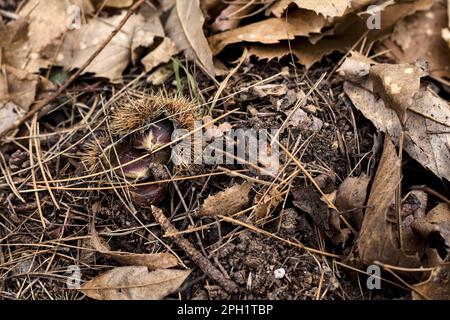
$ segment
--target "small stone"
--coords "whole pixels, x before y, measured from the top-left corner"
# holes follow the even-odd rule
[[[285,276],[286,272],[284,268],[281,268],[274,270],[274,277],[277,279],[281,279]]]

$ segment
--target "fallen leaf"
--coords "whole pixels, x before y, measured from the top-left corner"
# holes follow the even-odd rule
[[[203,204],[198,213],[199,216],[231,215],[240,211],[248,204],[249,200],[249,194],[252,186],[251,183],[246,182],[244,183],[235,185],[213,195],[208,196],[205,200]]]
[[[22,17],[28,17],[29,26],[28,29],[28,41],[22,47],[28,58],[25,65],[19,66],[30,72],[38,72],[40,68],[46,68],[53,64],[58,54],[58,49],[62,39],[62,35],[68,30],[67,27],[73,19],[73,17],[68,9],[70,5],[75,5],[80,9],[80,13],[84,14],[92,12],[93,8],[89,0],[76,0],[71,3],[65,1],[55,0],[42,1],[40,0],[29,0],[19,10],[18,15]]]
[[[384,142],[384,147],[368,200],[362,225],[356,244],[357,255],[364,264],[369,265],[377,261],[388,264],[403,267],[419,267],[421,264],[420,259],[418,254],[408,255],[399,248],[399,244],[395,240],[395,234],[398,230],[392,223],[388,221],[388,212],[393,209],[395,192],[400,182],[400,168],[401,162],[397,155],[397,151],[388,134],[386,134]]]
[[[286,113],[290,116],[288,122],[287,120],[287,125],[298,129],[304,131],[310,131],[317,132],[321,130],[324,122],[320,119],[312,115],[309,115],[304,111],[300,108],[297,108],[293,111],[287,111]]]
[[[125,8],[129,7],[133,4],[134,0],[92,0],[96,7],[104,6],[106,7],[119,8]]]
[[[58,56],[57,63],[69,69],[80,68],[95,51],[124,17],[126,13],[124,10],[120,15],[112,16],[108,18],[102,18],[98,17],[90,20],[87,24],[82,25],[80,29],[69,32],[66,36],[62,45],[61,52]],[[138,29],[144,28],[146,21],[144,17],[138,13],[129,18],[127,22],[121,30],[99,54],[84,71],[84,73],[90,72],[95,74],[100,77],[104,77],[109,79],[113,82],[120,82],[122,73],[129,63],[131,58],[131,48],[134,32]]]
[[[24,111],[28,111],[30,107],[35,100],[40,79],[40,75],[31,74],[24,70],[18,69],[8,66],[4,66],[3,71],[0,69],[0,106],[7,102],[12,102],[16,105],[21,107]]]
[[[420,91],[420,78],[425,75],[424,70],[409,64],[379,64],[374,66],[370,70],[370,76],[373,82],[373,91],[377,94],[381,96],[386,106],[393,109],[397,114],[402,123],[405,116],[406,110],[414,106],[415,102],[413,98],[416,93]]]
[[[269,61],[276,58],[279,59],[287,55],[292,53],[298,58],[298,62],[308,68],[312,66],[315,62],[319,61],[325,56],[335,51],[347,52],[367,31],[367,43],[375,41],[389,31],[397,21],[420,10],[426,10],[432,5],[432,0],[419,0],[412,2],[401,2],[388,6],[381,11],[381,30],[368,30],[364,15],[359,16],[354,13],[347,14],[344,18],[337,21],[333,31],[323,38],[320,36],[313,44],[309,39],[302,37],[296,39],[288,42],[284,40],[281,44],[265,45],[251,45],[249,48],[249,55],[254,55],[261,59],[268,59]]]
[[[273,14],[277,17],[281,17],[284,12],[292,2],[300,8],[304,9],[311,10],[326,17],[330,17],[343,16],[346,12],[350,5],[351,0],[337,0],[333,1],[323,0],[281,0],[274,3],[267,11]]]
[[[142,14],[146,23],[141,23],[137,25],[134,29],[132,40],[131,48],[132,58],[132,62],[135,64],[142,55],[142,52],[146,50],[146,48],[152,48],[156,44],[159,39],[164,38],[165,33],[161,22],[158,15],[153,12]],[[149,54],[150,54],[154,51],[152,50]]]
[[[363,207],[365,203],[367,196],[367,191],[368,185],[370,181],[370,177],[363,173],[360,177],[349,177],[344,180],[337,190],[336,201],[335,203],[337,208],[341,211],[350,211],[344,216],[349,217],[353,219],[360,228],[363,220]]]
[[[237,28],[243,16],[244,17],[251,12],[255,7],[256,3],[244,2],[237,0],[235,0],[224,8],[216,18],[211,27],[214,32],[221,32]]]
[[[151,270],[164,269],[173,267],[178,265],[178,260],[173,254],[167,253],[162,253],[140,254],[124,252],[111,251],[108,245],[103,242],[94,228],[92,228],[91,233],[91,247],[98,251],[103,255],[110,258],[115,260],[122,264],[126,265],[137,266],[144,266]]]
[[[411,223],[411,227],[414,232],[429,243],[432,248],[436,248],[443,260],[447,257],[450,250],[450,209],[447,204],[441,203],[434,207],[425,217],[415,220]]]
[[[200,8],[199,0],[186,1],[184,0],[177,0],[175,9],[183,32],[186,39],[195,54],[198,61],[212,77],[215,73],[211,50],[205,37],[203,31],[204,16]],[[172,40],[176,43],[175,39],[171,37]],[[177,48],[182,50],[185,48]]]
[[[147,72],[162,64],[170,61],[172,56],[178,53],[175,43],[171,39],[164,37],[161,43],[154,49],[144,57],[141,60],[141,62],[144,66],[146,72]]]
[[[257,194],[254,199],[254,204],[256,205],[255,210],[255,214],[258,219],[263,218],[269,215],[271,211],[278,207],[282,202],[284,198],[283,197],[277,187],[271,187],[269,191],[261,194]]]
[[[151,74],[147,77],[146,82],[150,83],[155,86],[158,86],[164,84],[174,73],[173,68],[170,67],[166,65],[160,65],[162,66],[156,68],[155,70],[151,72]]]
[[[351,55],[345,59],[345,60],[342,64],[337,71],[341,76],[348,80],[358,80],[368,75],[371,67],[375,62],[369,58],[355,51],[351,51]]]
[[[428,280],[417,284],[413,285],[414,289],[420,292],[412,291],[412,296],[413,300],[422,300],[426,299],[439,300],[450,300],[450,263],[445,263],[435,268],[432,272]]]
[[[110,270],[94,278],[88,282],[83,284],[79,290],[89,297],[98,300],[159,300],[176,291],[190,274],[191,270],[184,270],[166,269],[150,271],[144,266],[127,266],[125,267],[118,267]]]
[[[10,128],[12,124],[16,123],[25,113],[22,108],[18,107],[18,106],[11,102],[6,103],[2,105],[0,102],[0,135],[2,135],[7,132]]]
[[[23,48],[28,42],[28,17],[21,17],[16,20],[14,20],[5,25],[4,23],[0,21],[0,50],[1,48],[0,65],[5,64],[19,69],[23,69],[28,59],[28,51]]]
[[[293,39],[297,36],[306,36],[314,32],[320,32],[326,21],[323,17],[313,12],[304,10],[298,10],[291,13],[286,17],[278,18],[272,18],[257,22],[235,29],[217,34],[209,38],[209,42],[213,51],[214,55],[218,54],[226,46],[230,44],[244,41],[251,42],[257,42],[269,44],[277,43],[281,40]]]
[[[412,63],[420,59],[427,61],[429,65],[430,74],[433,76],[450,78],[450,50],[447,44],[442,37],[442,29],[448,26],[448,22],[447,11],[444,4],[436,0],[431,9],[427,11],[419,12],[397,23],[391,36],[383,43],[390,51],[398,63]]]
[[[407,111],[405,126],[405,134],[404,149],[410,156],[416,160],[426,168],[432,171],[436,176],[450,180],[450,156],[447,145],[450,145],[450,137],[446,133],[448,130],[448,120],[450,117],[450,109],[448,103],[428,90],[422,90],[415,95],[414,100],[414,107]],[[359,86],[346,82],[344,84],[344,92],[348,95],[354,106],[362,112],[365,117],[371,121],[378,129],[391,135],[396,144],[398,145],[401,128],[400,122],[395,112],[391,109],[386,107],[382,99],[378,99],[371,93],[372,87],[370,80],[361,80]]]

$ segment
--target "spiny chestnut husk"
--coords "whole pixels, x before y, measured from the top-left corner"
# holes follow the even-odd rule
[[[113,109],[111,124],[112,133],[116,135],[123,136],[140,129],[153,122],[157,119],[163,117],[167,117],[172,123],[175,128],[179,128],[186,129],[190,131],[194,129],[194,123],[197,118],[197,114],[198,104],[182,96],[170,96],[162,92],[147,94],[131,91],[123,98],[118,100]]]

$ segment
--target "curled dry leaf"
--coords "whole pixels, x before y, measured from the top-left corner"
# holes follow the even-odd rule
[[[450,50],[448,45],[442,37],[442,30],[447,27],[448,16],[445,6],[442,2],[435,1],[432,8],[428,11],[418,12],[411,16],[406,18],[398,23],[395,27],[392,34],[383,43],[391,52],[391,53],[398,63],[412,63],[420,59],[426,60],[429,64],[429,68],[431,76],[444,77],[450,77]]]
[[[176,291],[190,274],[191,270],[184,270],[166,269],[150,271],[145,266],[128,266],[124,267],[117,267],[102,274],[83,284],[79,290],[86,295],[91,298],[99,300],[159,300]]]
[[[129,7],[133,4],[134,0],[91,0],[96,7],[98,7],[102,6],[116,8],[125,8]]]
[[[239,24],[243,16],[244,17],[252,11],[257,3],[246,2],[235,0],[224,8],[216,18],[214,22],[211,26],[214,32],[221,32],[229,30],[234,29],[239,26]]]
[[[269,44],[277,43],[281,40],[293,39],[297,36],[306,36],[314,32],[319,32],[326,23],[326,20],[321,16],[313,12],[304,10],[297,10],[286,17],[278,18],[271,18],[235,29],[217,34],[209,38],[209,41],[214,54],[218,54],[226,46],[230,44],[244,41],[251,42],[257,42]]]
[[[363,207],[366,200],[367,194],[367,190],[370,179],[370,177],[363,173],[360,177],[349,177],[345,179],[338,189],[335,203],[337,208],[341,211],[347,211],[347,214],[345,216],[351,217],[357,224],[358,228],[361,226],[363,218]]]
[[[432,5],[432,0],[419,0],[410,2],[398,2],[384,8],[381,12],[381,30],[368,30],[366,17],[357,15],[353,13],[347,14],[343,19],[338,19],[332,32],[324,33],[326,36],[319,35],[315,40],[300,37],[289,42],[285,41],[279,44],[274,44],[269,46],[261,45],[251,45],[249,48],[249,55],[254,55],[261,59],[279,59],[291,53],[292,53],[298,58],[299,62],[308,68],[323,57],[335,51],[347,52],[363,35],[367,35],[367,43],[375,41],[391,29],[394,24],[399,20],[420,10],[426,10]],[[327,3],[335,3],[327,1]]]
[[[82,15],[93,11],[92,4],[87,0],[76,0],[71,3],[66,1],[54,0],[43,1],[37,0],[29,0],[20,9],[18,13],[20,17],[28,17],[29,24],[28,29],[28,41],[22,45],[22,49],[27,55],[27,60],[24,65],[19,66],[30,72],[37,72],[41,68],[46,68],[53,64],[57,56],[63,33],[67,31],[72,18],[70,9],[68,10],[69,6],[74,5],[79,8]]]
[[[374,61],[367,57],[355,51],[351,51],[351,55],[345,59],[343,63],[337,71],[343,77],[348,80],[358,80],[369,74],[370,69],[372,64],[374,64]]]
[[[94,228],[92,228],[91,233],[91,246],[105,256],[115,260],[122,264],[126,265],[137,266],[144,266],[151,270],[162,269],[170,268],[178,265],[178,259],[173,255],[169,253],[161,253],[141,254],[122,252],[111,251],[108,245],[102,241],[98,234]]]
[[[254,199],[254,203],[256,206],[255,210],[255,214],[257,218],[261,218],[265,217],[273,210],[278,207],[284,199],[277,187],[273,187],[265,194],[257,194]]]
[[[411,223],[411,227],[414,232],[429,243],[432,248],[436,248],[443,260],[448,256],[450,249],[450,209],[448,205],[444,203],[441,203],[428,212],[426,216],[415,220]]]
[[[145,71],[149,71],[162,64],[169,62],[172,56],[178,53],[175,43],[171,39],[164,37],[161,43],[153,50],[145,56],[145,57],[141,59],[141,63],[144,65]]]
[[[450,300],[450,263],[445,263],[435,268],[432,272],[430,276],[426,281],[413,285],[413,286],[416,291],[412,291],[412,296],[413,300],[421,300],[425,299],[440,300]]]
[[[172,19],[178,19],[178,24],[176,21],[172,21],[172,33],[179,33],[181,30],[173,30],[180,25],[183,35],[179,35],[175,38],[169,33],[171,39],[176,43],[179,50],[184,50],[187,42],[188,46],[193,50],[198,61],[206,70],[210,75],[214,75],[215,73],[211,50],[205,37],[203,31],[203,24],[205,20],[204,16],[200,8],[200,4],[199,0],[186,1],[184,0],[177,0],[175,8],[176,17],[172,16]],[[178,41],[179,38],[183,43],[180,47]]]
[[[350,0],[337,0],[333,1],[323,0],[281,0],[275,2],[267,11],[273,14],[277,17],[281,17],[284,12],[289,6],[289,5],[294,3],[300,8],[304,9],[311,10],[326,17],[339,17],[344,15],[349,7],[351,2]]]
[[[379,64],[374,66],[370,69],[370,73],[373,83],[373,91],[381,96],[386,106],[393,109],[397,114],[402,123],[407,109],[412,107],[415,103],[413,97],[420,89],[420,78],[425,75],[424,70],[409,64]]]
[[[397,229],[388,219],[389,211],[393,210],[395,196],[395,192],[400,182],[400,168],[401,162],[389,135],[386,135],[384,142],[384,148],[368,200],[362,225],[356,244],[357,255],[362,263],[367,264],[372,264],[376,261],[402,267],[419,267],[421,264],[418,254],[409,255],[399,248],[399,243],[395,241]]]
[[[144,40],[136,30],[147,35],[151,32],[144,27],[148,22],[142,14],[135,14],[129,18],[127,22],[120,31],[90,64],[85,70],[84,73],[88,72],[93,73],[100,77],[104,77],[109,79],[113,82],[120,82],[122,73],[129,63],[131,57],[132,45],[137,49],[138,43],[133,41],[134,35]],[[126,10],[119,15],[115,15],[105,19],[98,17],[92,19],[86,24],[82,25],[80,29],[69,32],[66,36],[60,52],[57,57],[57,63],[67,68],[80,68],[109,35],[112,31],[125,16]]]
[[[240,211],[248,204],[249,200],[249,194],[252,186],[251,183],[246,182],[239,185],[235,185],[213,195],[208,196],[198,213],[199,216],[231,215]]]
[[[24,70],[14,68],[6,65],[0,72],[0,108],[5,103],[12,102],[16,105],[21,107],[24,111],[28,111],[35,99],[37,93],[38,85],[40,81],[40,76],[29,73]]]
[[[430,90],[421,90],[414,97],[414,106],[406,111],[405,134],[404,149],[410,156],[416,160],[426,168],[432,171],[436,176],[450,180],[450,154],[447,146],[450,145],[450,136],[444,132],[448,132],[448,119],[450,119],[450,107],[446,101],[436,96]],[[389,133],[397,144],[398,143],[401,129],[401,124],[395,112],[391,109],[386,107],[382,99],[378,99],[371,93],[372,89],[372,84],[370,80],[360,80],[360,85],[355,85],[348,82],[344,82],[344,92],[348,95],[354,106],[362,112],[366,118],[370,120],[379,130]],[[402,86],[410,85],[403,83]]]

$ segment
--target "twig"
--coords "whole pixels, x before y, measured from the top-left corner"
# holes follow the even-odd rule
[[[122,28],[131,16],[134,12],[135,13],[140,6],[145,0],[139,0],[131,7],[125,16],[114,29],[110,34],[87,60],[61,87],[51,95],[37,103],[31,110],[20,119],[12,124],[10,128],[4,131],[0,134],[0,139],[12,130],[16,129],[32,117],[49,103],[59,96],[90,64],[107,45]]]
[[[449,199],[443,195],[431,188],[424,185],[414,185],[410,187],[410,190],[420,190],[425,192],[433,196],[446,203],[450,206],[450,199]]]
[[[180,235],[174,235],[173,238],[178,247],[180,247],[200,268],[206,274],[212,279],[218,283],[223,289],[229,293],[234,293],[238,292],[238,286],[232,280],[228,279],[205,257],[187,240]],[[161,209],[151,205],[151,212],[157,223],[159,223],[163,230],[167,233],[177,234],[178,230],[174,227],[168,219],[163,213]]]

